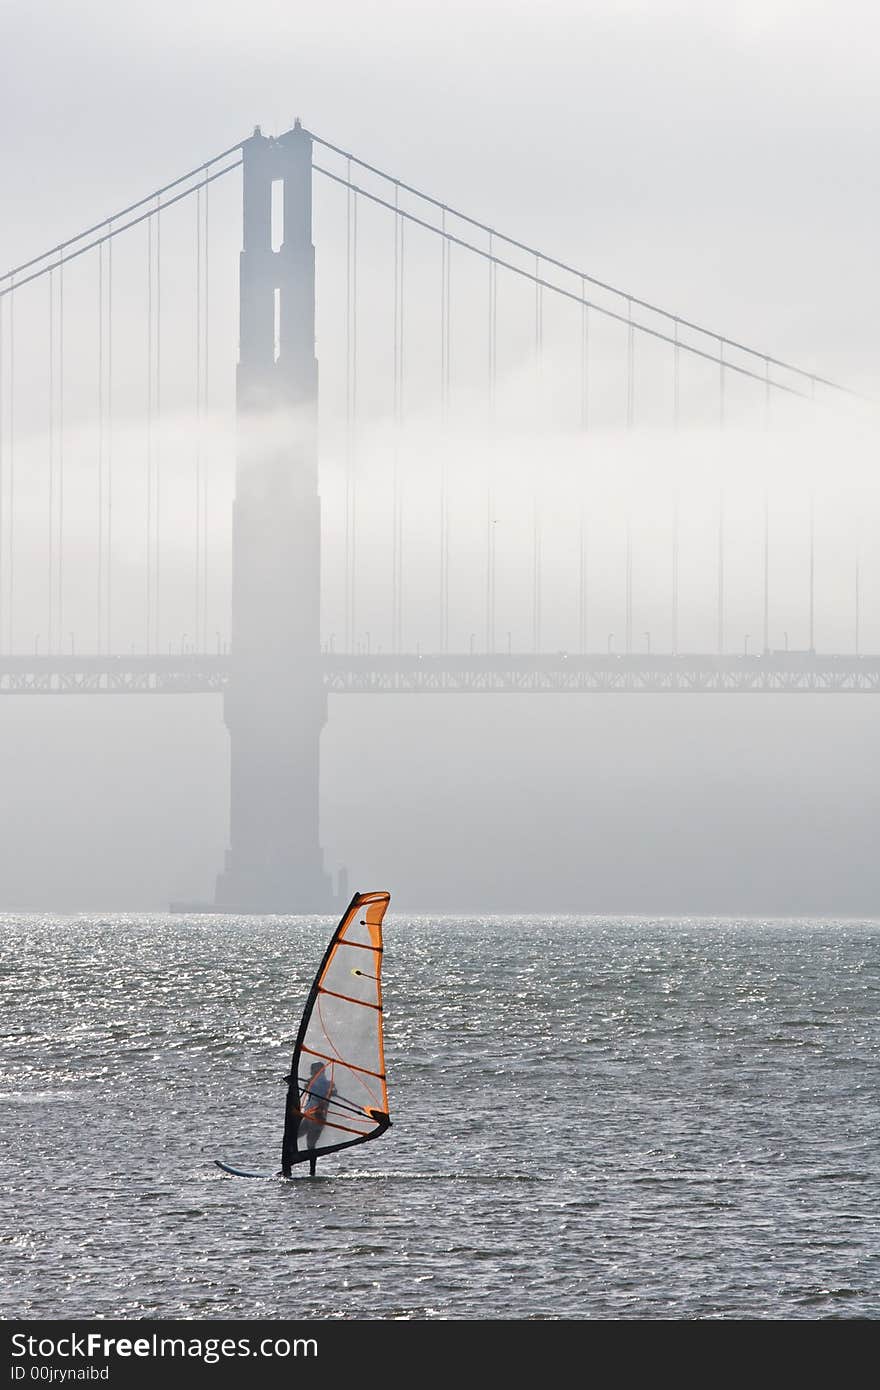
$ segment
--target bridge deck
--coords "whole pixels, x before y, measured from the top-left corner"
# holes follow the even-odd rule
[[[324,654],[324,683],[328,694],[488,694],[492,693],[681,694],[859,693],[880,694],[880,656],[773,651],[756,655],[666,654],[615,655],[543,654]],[[0,694],[221,694],[227,686],[231,663],[229,655],[189,654],[162,656],[0,656]]]

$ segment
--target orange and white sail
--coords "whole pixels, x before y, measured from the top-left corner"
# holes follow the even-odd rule
[[[383,920],[391,898],[388,892],[355,893],[329,942],[306,1003],[294,1050],[288,1085],[282,1153],[282,1172],[288,1176],[294,1165],[378,1137],[391,1125],[385,1069],[382,992]]]

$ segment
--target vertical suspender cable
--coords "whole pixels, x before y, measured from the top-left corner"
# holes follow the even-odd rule
[[[156,303],[155,314],[156,324],[155,347],[155,410],[156,432],[154,459],[155,497],[154,524],[155,557],[154,568],[155,597],[154,602],[154,648],[159,652],[160,632],[160,572],[161,550],[161,464],[162,460],[161,377],[161,215],[158,196],[155,216],[156,230],[155,275],[156,281]]]
[[[113,242],[112,237],[107,244],[107,437],[107,504],[106,549],[106,572],[105,645],[108,652],[112,650],[112,534],[113,512],[112,471],[113,452],[112,447],[112,424],[113,420],[112,405],[112,268]]]
[[[4,303],[0,300],[0,653],[6,649],[11,655],[11,615],[10,590],[6,577],[10,570],[12,538],[12,519],[11,506],[7,508],[4,502],[4,463],[5,459],[4,422],[6,397],[4,373],[6,369],[4,350],[3,315]],[[9,459],[11,465],[11,425],[12,403],[11,393],[12,349],[11,334],[13,293],[10,298],[9,403],[10,426],[9,431]],[[6,623],[8,610],[8,629]]]
[[[98,246],[98,308],[97,363],[98,444],[97,455],[97,497],[98,505],[97,528],[97,599],[96,612],[97,654],[102,652],[102,620],[104,575],[103,570],[104,542],[103,528],[104,510],[103,484],[104,478],[104,356],[103,352],[104,336],[104,296],[103,291],[104,247],[103,243]]]
[[[344,617],[346,650],[351,653],[354,647],[352,629],[351,592],[352,470],[353,466],[352,447],[352,264],[352,210],[351,161],[350,157],[347,162],[346,215],[346,300],[345,323],[346,351],[345,386],[346,397],[345,412],[345,452],[344,579],[345,588]]]
[[[392,394],[393,416],[392,468],[391,523],[391,652],[399,652],[398,637],[398,591],[399,579],[398,532],[398,515],[400,504],[400,391],[399,362],[400,264],[400,218],[398,212],[400,204],[400,184],[395,182],[395,223],[393,229],[393,276],[392,315]]]
[[[769,502],[767,490],[765,488],[764,499],[764,609],[763,620],[764,630],[763,634],[764,652],[769,654]],[[765,358],[765,379],[763,425],[765,431],[769,428],[770,408],[770,368],[769,359]]]
[[[349,581],[352,588],[350,599],[350,612],[352,616],[352,640],[357,632],[357,483],[355,475],[357,427],[357,189],[352,198],[352,469],[349,474],[352,479],[352,506],[350,510],[350,544],[352,548],[352,557],[349,568]]]
[[[626,553],[625,576],[625,650],[628,656],[632,649],[632,538],[631,517],[628,512],[626,520]]]
[[[5,541],[6,519],[4,505],[4,411],[5,400],[4,389],[4,373],[5,369],[4,354],[4,303],[0,299],[0,654],[4,652],[5,640],[4,609],[5,587],[6,547]]]
[[[764,499],[764,540],[763,563],[763,647],[765,654],[769,652],[769,503],[768,494],[765,488]]]
[[[725,394],[726,380],[724,354],[724,341],[720,336],[718,340],[719,349],[719,427],[723,428],[725,424]]]
[[[4,376],[4,303],[0,299],[0,654],[3,654],[5,637],[4,618],[5,569],[6,561],[4,494]]]
[[[152,431],[153,384],[153,231],[152,218],[147,218],[147,268],[148,272],[147,299],[147,391],[146,410],[146,492],[145,525],[146,577],[145,648],[147,655],[151,650],[152,612],[152,507],[153,485],[152,452],[153,448]]]
[[[9,504],[9,520],[8,524],[9,544],[7,603],[8,615],[8,636],[7,651],[12,654],[14,647],[14,625],[15,537],[14,531],[15,513],[15,420],[14,416],[15,400],[15,298],[13,292],[9,299],[9,458],[8,462],[9,482],[8,488]],[[14,287],[14,278],[10,283]]]
[[[392,578],[391,613],[391,645],[393,654],[399,653],[398,608],[399,598],[399,543],[400,469],[400,442],[399,435],[400,413],[399,344],[400,284],[399,279],[400,245],[399,187],[395,182],[395,208],[393,223],[392,372],[393,431],[392,446]]]
[[[55,442],[55,370],[54,299],[54,272],[50,269],[48,280],[49,329],[48,335],[49,351],[48,386],[49,390],[48,431],[48,591],[47,653],[51,655],[53,648],[54,616],[54,497],[55,475],[54,464]]]
[[[446,377],[446,329],[447,325],[446,304],[448,242],[445,235],[446,223],[446,211],[444,207],[441,212],[442,235],[440,241],[441,256],[440,279],[440,404],[441,426],[440,459],[440,524],[439,547],[440,591],[440,651],[446,652],[447,608],[447,584],[445,564],[446,548],[446,519],[447,454],[448,442],[446,434],[447,420]]]
[[[491,554],[489,608],[489,634],[492,653],[495,649],[496,627],[496,588],[497,566],[495,516],[495,456],[493,439],[491,444],[490,475],[490,506],[492,523],[491,532]],[[492,287],[491,318],[491,342],[492,346],[490,391],[493,432],[497,421],[497,393],[498,359],[497,324],[498,304],[498,267],[493,261],[491,265]]]
[[[58,326],[58,486],[57,565],[56,569],[57,589],[56,614],[58,650],[62,651],[64,638],[63,619],[64,511],[64,255],[62,249],[59,267]]]
[[[538,492],[536,487],[533,502],[533,649],[536,654],[541,650],[542,603],[541,584],[541,557],[542,545],[540,508]]]
[[[634,395],[635,391],[634,374],[634,327],[632,321],[632,302],[631,298],[627,300],[628,308],[627,353],[626,418],[627,428],[631,428],[634,422]]]
[[[200,586],[202,563],[201,507],[202,419],[202,328],[201,307],[202,285],[201,236],[201,189],[196,189],[196,264],[195,287],[195,408],[196,420],[194,509],[195,531],[195,550],[193,608],[193,639],[196,650],[201,650],[200,634],[201,618],[201,597]]]
[[[809,530],[809,649],[812,654],[815,650],[815,630],[814,626],[815,610],[815,516],[814,495],[811,491],[810,500]]]
[[[210,309],[209,250],[209,197],[210,185],[206,183],[204,209],[204,285],[203,308],[204,339],[203,358],[203,423],[210,432],[210,382],[209,373]],[[208,612],[208,492],[209,472],[206,459],[202,482],[202,569],[201,592],[202,597],[201,638],[198,650],[207,650]]]
[[[581,654],[586,654],[588,647],[588,615],[587,562],[588,556],[587,543],[587,525],[582,502],[580,513],[579,554],[579,647]]]
[[[586,300],[586,281],[582,276],[581,285],[581,340],[580,344],[581,428],[585,433],[589,428],[590,398],[590,352],[589,333],[590,329],[589,310]],[[587,612],[587,570],[586,531],[583,500],[580,509],[579,550],[579,649],[582,654],[586,654],[588,641]]]
[[[589,427],[589,371],[590,367],[589,354],[589,310],[586,300],[586,282],[582,277],[581,335],[581,429],[586,432]]]
[[[679,430],[680,422],[680,357],[679,334],[679,322],[677,317],[674,321],[674,333],[675,343],[673,351],[673,422],[675,430]]]
[[[494,259],[494,237],[490,231],[488,240],[489,266],[488,295],[488,388],[489,420],[491,427],[496,423],[497,382],[497,265]]]
[[[539,388],[543,366],[543,287],[540,281],[540,259],[536,254],[535,261],[536,291],[536,364],[538,376]]]
[[[722,490],[719,497],[718,548],[717,608],[717,648],[719,654],[723,653],[724,645],[724,496]]]
[[[538,492],[539,470],[537,460],[535,458],[532,507],[532,651],[541,652],[541,517],[539,513]],[[544,419],[544,289],[539,282],[541,278],[541,259],[535,255],[535,428]]]
[[[490,231],[488,247],[489,253],[488,269],[489,273],[488,292],[488,395],[490,435],[488,453],[487,504],[486,516],[487,531],[485,642],[486,653],[493,654],[495,649],[495,585],[496,565],[495,542],[495,443],[497,368],[497,266],[493,258],[494,238]]]
[[[860,656],[860,559],[857,555],[855,566],[855,655]]]
[[[449,456],[447,443],[443,451],[444,477],[444,574],[445,580],[443,649],[448,651],[449,641],[449,589],[450,567],[450,516],[449,493]],[[445,335],[446,349],[445,372],[445,391],[447,434],[451,402],[451,270],[453,247],[451,242],[447,242],[445,298]]]
[[[404,408],[404,335],[405,323],[404,310],[405,224],[398,216],[399,228],[399,259],[398,332],[397,336],[398,354],[397,383],[397,432],[399,437],[402,427]],[[399,479],[398,494],[396,541],[397,563],[397,605],[395,617],[396,647],[399,652],[403,647],[403,590],[404,568],[403,541],[403,496],[402,479]]]
[[[540,283],[540,258],[536,254],[535,259],[535,372],[536,424],[540,421],[542,413],[543,397],[543,287]]]
[[[352,561],[352,187],[352,161],[348,160],[348,184],[345,191],[345,563],[342,568],[345,581],[345,652],[352,652],[352,611],[349,606],[352,595],[352,583],[350,579],[349,568]]]
[[[673,656],[678,654],[679,640],[679,495],[677,488],[674,495],[673,514],[672,568],[672,640],[671,647]]]
[[[440,507],[440,593],[441,615],[441,651],[445,653],[448,649],[449,601],[448,544],[449,510],[448,503],[448,454],[449,448],[448,431],[449,409],[449,268],[451,247],[446,237],[446,208],[441,210],[441,296],[440,300],[441,344],[440,374],[441,378],[441,425],[442,429],[441,448]]]

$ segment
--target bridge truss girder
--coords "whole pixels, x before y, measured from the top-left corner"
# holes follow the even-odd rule
[[[690,654],[609,656],[560,654],[470,655],[324,654],[322,662],[324,689],[327,694],[395,695],[485,694],[880,694],[880,655],[859,656],[812,653],[772,653],[754,656]],[[227,688],[231,664],[229,655],[190,654],[175,656],[0,656],[0,695],[82,694],[222,694]]]

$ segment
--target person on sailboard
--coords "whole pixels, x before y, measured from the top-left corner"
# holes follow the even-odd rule
[[[326,1122],[330,1098],[337,1093],[330,1071],[325,1063],[318,1061],[311,1064],[309,1081],[301,1096],[301,1105],[302,1119],[299,1132],[304,1136],[308,1150],[314,1150]],[[317,1159],[313,1151],[309,1154],[310,1176],[315,1176]]]

